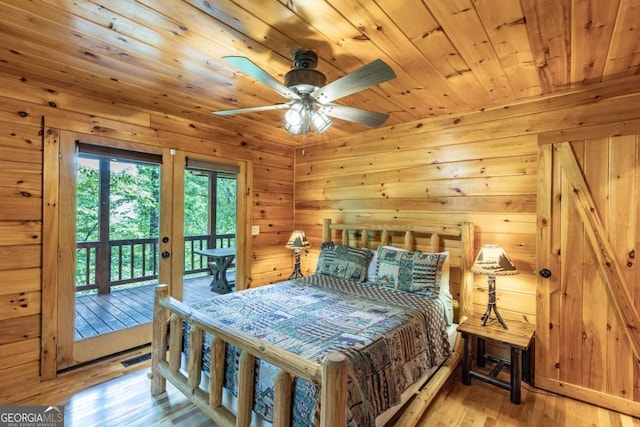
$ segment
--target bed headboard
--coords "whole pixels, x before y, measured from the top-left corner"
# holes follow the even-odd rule
[[[344,245],[374,249],[381,245],[387,245],[425,252],[436,252],[449,251],[450,263],[450,288],[456,302],[458,321],[470,316],[472,312],[473,290],[473,275],[470,270],[474,260],[474,229],[472,223],[407,226],[376,224],[334,224],[331,219],[324,219],[323,224],[323,242],[331,241]]]

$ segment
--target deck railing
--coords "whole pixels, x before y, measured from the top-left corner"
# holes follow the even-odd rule
[[[99,266],[101,246],[99,241],[76,243],[76,291],[87,291],[98,290],[103,292],[110,292],[114,287],[138,283],[146,283],[158,279],[158,238],[114,240],[109,242],[109,256],[105,258],[109,265]],[[210,245],[211,235],[184,236],[184,252],[185,256],[184,275],[207,272],[207,258],[194,252],[213,247],[218,248],[235,247],[235,234],[215,235],[215,244]]]

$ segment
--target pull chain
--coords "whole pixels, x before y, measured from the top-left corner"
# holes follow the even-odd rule
[[[302,147],[302,149],[301,153],[302,157],[305,157],[306,155],[305,145],[306,139],[306,134],[303,134]]]

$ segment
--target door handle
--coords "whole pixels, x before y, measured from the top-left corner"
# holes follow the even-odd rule
[[[540,276],[544,278],[548,278],[551,277],[552,273],[549,269],[544,268],[539,271]]]
[[[170,256],[170,252],[166,251],[163,251],[161,254],[162,258],[165,259],[169,258]]]

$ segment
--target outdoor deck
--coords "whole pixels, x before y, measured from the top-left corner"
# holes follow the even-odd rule
[[[114,291],[108,294],[83,296],[76,298],[75,340],[80,340],[123,329],[151,322],[153,315],[154,289],[156,285],[145,285],[139,287],[123,290]],[[197,277],[184,280],[184,302],[200,301],[218,295],[210,290],[211,276],[204,274]],[[233,280],[233,273],[229,273],[228,279]]]

